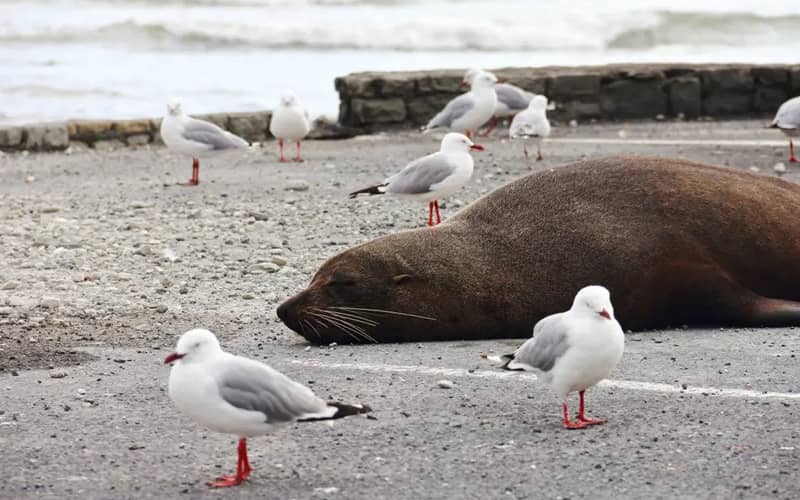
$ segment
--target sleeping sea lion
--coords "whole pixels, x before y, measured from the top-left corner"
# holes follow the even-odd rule
[[[683,325],[772,326],[800,325],[800,185],[784,180],[676,159],[641,157],[618,157],[590,160],[531,174],[504,186],[479,199],[441,225],[384,236],[342,252],[324,263],[306,289],[279,306],[277,315],[288,326],[313,343],[422,341],[530,337],[533,325],[543,317],[568,307],[576,291],[588,284],[603,284],[612,292],[620,323],[627,329],[638,330]]]

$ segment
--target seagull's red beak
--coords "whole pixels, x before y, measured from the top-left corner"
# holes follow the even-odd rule
[[[607,319],[611,320],[611,315],[604,307],[599,314]]]
[[[165,364],[169,364],[182,358],[186,355],[184,354],[180,354],[176,352],[170,354],[165,358],[164,363]]]
[[[483,151],[484,149],[485,148],[481,145],[477,144],[474,144],[470,146],[470,150]]]

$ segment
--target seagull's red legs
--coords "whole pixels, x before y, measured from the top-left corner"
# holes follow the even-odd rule
[[[498,116],[493,116],[489,125],[482,133],[478,133],[478,135],[484,137],[488,137],[489,135],[492,131],[497,125],[500,119]]]
[[[279,148],[280,154],[279,161],[282,162],[288,162],[289,160],[285,157],[284,150],[284,146],[283,139],[279,138],[278,139]]]
[[[188,182],[184,183],[178,183],[178,185],[185,186],[197,186],[199,183],[199,158],[193,158],[192,169],[192,174],[191,178]]]
[[[606,423],[606,420],[600,419],[592,419],[585,416],[584,395],[585,391],[580,391],[579,394],[580,398],[578,415],[577,417],[578,421],[583,423],[586,425],[595,425],[602,424]]]
[[[441,217],[439,211],[439,209],[438,200],[434,200],[433,202],[436,215],[436,219],[438,220],[436,222],[437,226],[440,222],[441,224]]]
[[[432,226],[434,225],[433,221],[434,203],[432,200],[430,203],[429,201],[429,211],[428,226]]]
[[[298,140],[296,142],[296,156],[292,159],[296,162],[303,162],[304,160],[301,156],[300,154],[301,142],[302,141]]]
[[[543,158],[541,152],[541,148],[540,144],[537,144],[537,156],[536,161],[540,161],[544,159]]]
[[[238,447],[238,455],[236,473],[233,475],[227,475],[219,477],[216,481],[210,483],[210,486],[215,487],[223,487],[236,486],[245,480],[249,475],[252,469],[251,468],[247,454],[246,438],[241,438]]]
[[[794,152],[794,148],[792,139],[789,139],[790,155],[790,157],[788,161],[791,163],[796,163],[799,161],[798,160],[795,156]]]
[[[588,424],[579,420],[573,421],[569,421],[569,415],[568,408],[566,400],[563,403],[563,408],[564,428],[569,429],[578,429],[587,428]]]

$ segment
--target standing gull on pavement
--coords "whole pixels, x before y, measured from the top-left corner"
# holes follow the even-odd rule
[[[219,477],[211,486],[222,487],[238,485],[247,478],[251,471],[247,450],[246,437],[267,434],[277,424],[330,420],[371,411],[367,406],[327,403],[318,397],[308,388],[260,362],[228,353],[222,350],[215,335],[206,329],[193,329],[183,334],[177,343],[176,351],[165,358],[164,364],[173,364],[170,372],[168,388],[169,396],[180,410],[198,422],[215,431],[240,436],[236,474]]]
[[[498,78],[489,73],[483,72],[473,78],[470,91],[455,98],[448,103],[443,110],[433,117],[423,129],[423,133],[438,128],[448,128],[453,131],[464,133],[471,138],[472,133],[492,117],[497,100],[497,95],[494,88]]]
[[[162,120],[160,128],[160,133],[165,144],[170,149],[193,158],[192,171],[192,178],[186,183],[180,183],[186,186],[195,186],[199,184],[199,157],[208,156],[225,150],[249,148],[247,141],[209,122],[192,118],[183,113],[181,103],[177,101],[171,101],[167,106],[167,113]]]
[[[513,354],[504,356],[507,360],[503,368],[509,370],[535,371],[551,386],[563,401],[564,428],[578,429],[606,422],[586,417],[584,405],[584,392],[608,376],[620,360],[624,350],[624,334],[620,325],[614,317],[609,291],[601,286],[587,286],[578,292],[569,311],[546,316],[535,325],[532,338],[527,341]],[[576,421],[570,421],[567,403],[568,394],[578,390],[580,397],[579,410]]]
[[[352,199],[363,192],[370,195],[391,194],[427,201],[429,205],[428,227],[442,222],[437,199],[450,195],[462,187],[472,176],[474,165],[473,160],[469,152],[473,150],[483,151],[483,147],[477,144],[462,134],[452,132],[445,135],[441,142],[440,151],[412,161],[398,173],[385,179],[383,183],[353,192],[349,195]],[[436,223],[432,222],[435,209]]]
[[[304,161],[300,154],[301,140],[307,135],[311,128],[308,111],[302,105],[293,92],[287,92],[282,95],[280,104],[272,113],[269,129],[271,134],[278,139],[280,153],[279,162],[286,162],[290,161],[284,156],[284,140],[296,143],[296,156],[292,159],[297,162]]]
[[[536,95],[530,102],[528,108],[518,114],[513,119],[509,131],[509,137],[512,139],[522,138],[524,145],[523,150],[526,161],[528,160],[527,139],[533,138],[537,147],[537,154],[536,161],[542,160],[541,149],[541,145],[542,139],[549,136],[551,128],[546,115],[547,99],[544,95]]]
[[[496,84],[494,88],[497,96],[497,101],[493,116],[489,125],[483,133],[478,134],[487,137],[502,118],[511,118],[527,108],[534,94],[512,84],[502,82]],[[462,86],[470,84],[479,73],[490,73],[479,69],[473,68],[466,71],[462,82]]]
[[[790,156],[788,162],[797,164],[798,160],[795,155],[792,137],[800,137],[800,96],[788,100],[782,104],[778,110],[774,119],[771,125],[772,128],[779,128],[789,139]]]

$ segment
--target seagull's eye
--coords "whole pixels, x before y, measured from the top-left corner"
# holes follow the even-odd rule
[[[198,341],[199,342],[195,342],[193,345],[194,348],[199,348],[202,344],[202,342]]]

